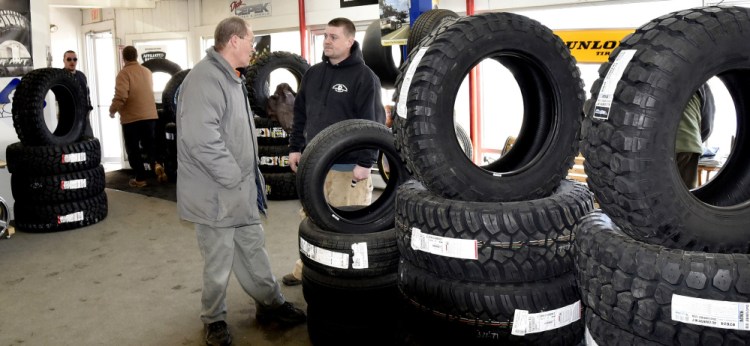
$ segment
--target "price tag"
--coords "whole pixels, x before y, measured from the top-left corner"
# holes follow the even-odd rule
[[[83,210],[78,212],[72,213],[67,215],[59,216],[58,217],[58,224],[76,222],[84,220],[84,214]]]
[[[608,119],[611,106],[616,88],[619,81],[622,77],[624,71],[636,52],[636,50],[621,50],[610,67],[605,78],[602,83],[595,106],[595,110],[593,116],[594,119],[606,120]]]
[[[726,329],[741,330],[750,330],[750,322],[747,317],[750,312],[750,303],[712,300],[684,296],[673,293],[671,305],[671,316],[672,320],[690,324]]]
[[[411,244],[412,249],[430,253],[441,256],[454,258],[471,259],[475,260],[478,259],[477,241],[468,239],[460,239],[443,237],[432,235],[422,233],[420,229],[412,227]]]
[[[368,259],[367,242],[356,243],[351,246],[353,251],[352,262],[352,269],[366,269],[369,265]]]
[[[580,300],[572,304],[558,309],[532,314],[525,310],[515,310],[513,321],[513,327],[510,334],[522,336],[528,334],[539,333],[563,327],[581,319],[580,306]]]
[[[304,239],[300,237],[300,251],[306,256],[314,261],[330,267],[344,269],[348,269],[349,265],[349,254],[343,253],[335,252],[315,246],[309,243]]]
[[[71,163],[82,162],[86,161],[86,153],[84,152],[82,153],[77,153],[63,154],[62,159],[62,163]]]
[[[429,47],[422,47],[416,54],[413,60],[410,62],[400,87],[399,99],[398,103],[396,107],[398,115],[405,119],[407,116],[407,102],[408,94],[413,77],[420,62]]]
[[[85,188],[87,187],[87,180],[85,179],[76,179],[78,180],[61,181],[61,189],[64,190],[69,190]]]

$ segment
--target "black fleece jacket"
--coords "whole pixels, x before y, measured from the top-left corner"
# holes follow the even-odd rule
[[[323,61],[311,67],[305,74],[301,82],[294,106],[294,120],[292,132],[290,138],[290,152],[302,152],[307,143],[325,128],[340,121],[350,119],[363,119],[375,121],[381,123],[385,123],[385,113],[381,98],[381,85],[377,76],[365,65],[358,42],[355,41],[350,51],[350,56],[334,66],[324,54]],[[336,163],[343,164],[357,164],[364,167],[371,167],[376,161],[377,150],[363,150],[358,152],[352,152],[338,159]]]

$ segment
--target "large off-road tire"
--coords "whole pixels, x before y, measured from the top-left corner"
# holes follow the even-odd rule
[[[419,15],[410,29],[407,44],[407,54],[410,54],[412,50],[416,47],[421,40],[437,29],[454,23],[460,16],[453,11],[445,9],[432,9]]]
[[[85,92],[73,75],[63,69],[51,68],[43,68],[34,70],[24,75],[14,94],[12,110],[14,127],[20,141],[25,145],[51,145],[64,146],[78,141],[84,133],[88,112],[88,106]],[[49,91],[53,92],[58,105],[46,105],[50,107],[57,107],[57,125],[53,132],[49,129],[45,120],[44,112],[46,95]]]
[[[595,212],[584,218],[576,229],[577,269],[579,286],[583,303],[602,319],[632,334],[664,345],[691,344],[721,345],[746,344],[750,341],[750,331],[713,328],[673,321],[671,317],[673,295],[732,302],[750,302],[750,256],[743,254],[724,254],[684,251],[641,242],[625,234],[603,213]]]
[[[65,146],[50,145],[42,146],[26,146],[19,142],[13,143],[6,148],[6,156],[9,172],[13,174],[34,175],[38,176],[45,175],[54,175],[87,170],[99,166],[101,159],[101,149],[100,142],[95,138],[83,138],[79,141]]]
[[[464,344],[473,344],[481,341],[489,335],[497,340],[518,344],[543,345],[577,345],[583,337],[584,325],[582,318],[563,327],[543,332],[518,336],[510,335],[515,312],[517,309],[525,310],[532,314],[570,306],[580,300],[577,289],[574,276],[569,274],[553,279],[512,284],[487,284],[469,283],[446,279],[418,268],[407,261],[402,260],[399,266],[399,288],[407,299],[408,303],[416,306],[434,319],[451,322],[432,326],[433,330],[448,338],[464,337]]]
[[[611,323],[607,322],[597,315],[590,309],[587,308],[585,314],[587,328],[592,338],[597,345],[618,346],[657,346],[662,344],[646,339],[642,338],[627,331],[621,329]],[[588,342],[586,346],[591,346]],[[697,343],[699,340],[695,340]]]
[[[246,84],[249,94],[248,96],[253,113],[258,116],[267,117],[267,102],[276,86],[271,86],[270,81],[271,73],[276,70],[281,69],[285,69],[291,73],[295,78],[299,87],[303,76],[310,66],[306,60],[299,55],[288,52],[277,51],[268,54],[261,57],[248,67],[245,75],[246,79]]]
[[[372,121],[357,119],[338,122],[321,131],[308,145],[302,155],[297,173],[297,186],[301,203],[308,216],[317,224],[323,228],[333,232],[350,233],[371,233],[393,228],[394,222],[396,193],[398,186],[409,178],[406,168],[402,165],[394,146],[393,136],[390,130],[383,125]],[[326,176],[339,156],[359,150],[378,150],[383,153],[390,163],[390,174],[385,188],[372,204],[355,210],[333,207],[328,204],[324,192],[324,184]]]
[[[708,7],[680,11],[657,18],[646,24],[624,40],[600,69],[600,77],[591,88],[593,101],[586,111],[582,147],[588,181],[602,208],[628,234],[643,241],[679,249],[727,253],[747,253],[750,246],[750,187],[750,166],[746,163],[750,154],[750,104],[743,95],[750,95],[750,83],[747,72],[750,67],[750,46],[738,43],[750,41],[750,9],[738,7]],[[733,148],[722,169],[705,185],[693,191],[687,189],[681,179],[675,164],[675,141],[679,122],[687,102],[700,86],[714,75],[721,79],[734,100],[738,126]],[[625,68],[621,79],[607,81],[608,85],[616,85],[613,95],[600,95],[600,89],[613,63],[618,57],[634,50],[635,54]],[[611,97],[611,108],[594,105]]]
[[[380,20],[375,20],[370,24],[366,30],[361,49],[365,63],[376,75],[380,79],[381,87],[388,89],[394,88],[399,72],[399,67],[394,60],[391,46],[383,46],[381,42],[381,37]]]
[[[176,122],[176,108],[178,92],[181,85],[187,75],[191,69],[186,69],[178,72],[172,76],[166,85],[162,93],[162,112],[159,113],[161,122],[165,123]]]
[[[254,122],[256,130],[258,146],[262,146],[289,145],[289,135],[281,126],[279,122],[269,118],[259,117],[254,117]]]
[[[573,255],[572,251],[573,229],[580,219],[593,210],[593,199],[590,191],[582,184],[566,180],[548,197],[536,200],[500,203],[490,202],[469,202],[446,199],[425,189],[419,182],[411,180],[402,185],[398,192],[396,204],[396,223],[399,249],[403,257],[414,265],[435,275],[450,279],[476,282],[505,283],[532,281],[560,276],[573,270]],[[425,235],[456,239],[477,240],[477,260],[448,257],[417,250],[412,247],[412,232],[416,229]]]
[[[399,252],[396,242],[396,229],[390,229],[372,233],[362,234],[340,233],[327,231],[311,222],[309,218],[305,218],[299,225],[300,255],[304,266],[312,268],[318,272],[337,277],[371,277],[396,273],[398,268]],[[340,254],[346,254],[348,258],[345,269],[333,266],[328,263],[322,263],[311,254],[320,249]],[[354,251],[355,245],[362,244],[366,254],[366,258],[359,258],[362,254],[359,247]],[[363,265],[364,261],[368,262],[366,266]],[[310,245],[303,246],[303,242]]]
[[[56,203],[69,202],[84,199],[98,195],[104,191],[105,183],[104,167],[100,166],[92,169],[56,175],[36,176],[25,174],[11,174],[11,187],[13,196],[16,201],[43,203]]]
[[[14,211],[16,228],[22,231],[33,232],[51,232],[60,231],[78,228],[94,224],[106,218],[108,211],[107,194],[103,192],[97,196],[90,198],[76,201],[57,204],[41,204],[34,202],[28,202],[16,201]]]
[[[153,58],[155,59],[150,59],[142,63],[142,66],[148,69],[153,73],[161,72],[169,74],[171,77],[182,71],[182,69],[179,64],[173,62],[165,58]]]
[[[526,17],[510,13],[488,13],[459,19],[440,33],[423,41],[424,47],[410,55],[407,74],[416,63],[410,86],[402,83],[409,78],[401,78],[396,95],[404,92],[407,97],[397,102],[406,102],[407,114],[397,114],[406,117],[402,130],[395,133],[408,148],[407,155],[418,176],[430,190],[441,193],[443,197],[471,201],[517,201],[545,197],[555,189],[571,167],[578,152],[578,137],[582,115],[581,110],[584,98],[583,84],[575,61],[563,42],[542,24]],[[524,104],[524,120],[513,150],[494,162],[480,167],[473,164],[464,154],[455,136],[454,123],[454,106],[457,93],[462,80],[484,58],[492,58],[511,71],[519,84]]]

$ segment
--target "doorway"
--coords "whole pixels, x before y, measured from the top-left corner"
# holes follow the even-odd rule
[[[118,120],[109,118],[109,109],[114,92],[117,72],[116,60],[116,50],[112,31],[95,32],[91,31],[85,34],[85,42],[88,54],[89,87],[93,109],[91,113],[91,122],[94,134],[100,140],[102,151],[102,162],[105,166],[112,165],[123,166],[123,146],[121,128]]]

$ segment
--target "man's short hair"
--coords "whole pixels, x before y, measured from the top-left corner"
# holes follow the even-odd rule
[[[125,61],[129,62],[138,60],[137,59],[137,50],[135,47],[131,46],[126,46],[123,50],[122,54]]]
[[[66,55],[70,53],[75,54],[76,54],[76,52],[72,50],[66,50],[68,51],[64,52],[64,54],[63,58],[65,58]]]
[[[214,34],[214,46],[217,51],[221,51],[229,41],[233,35],[237,35],[238,37],[243,38],[248,35],[248,24],[244,19],[234,16],[226,18],[219,23],[216,28]]]
[[[339,27],[343,27],[345,34],[349,37],[355,37],[356,29],[352,21],[346,18],[339,17],[333,19],[328,22],[327,26]]]

